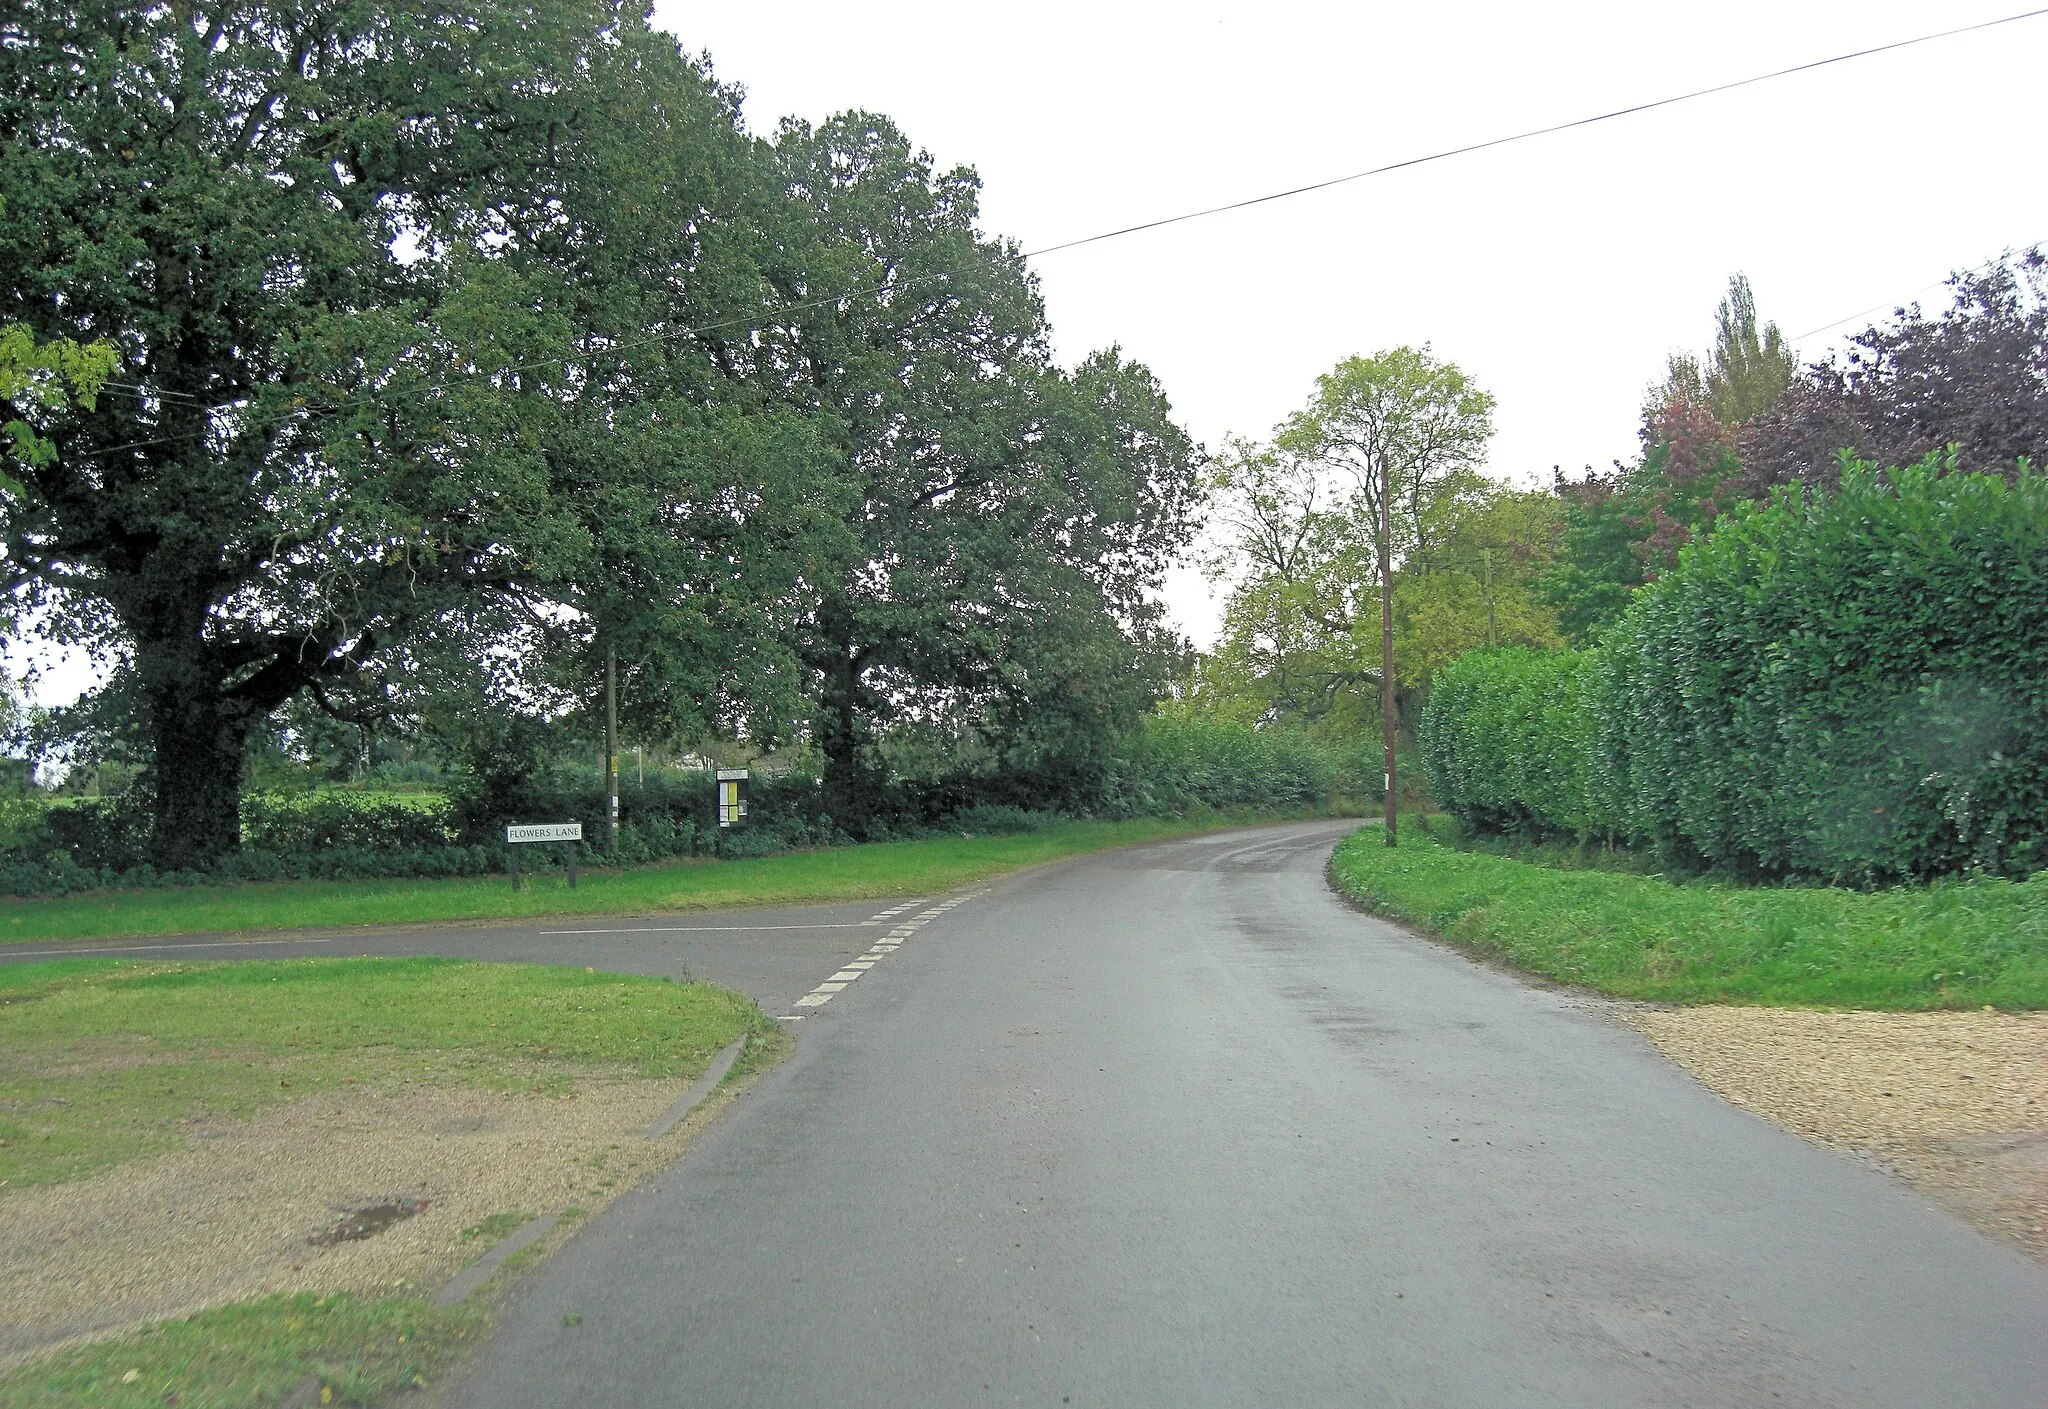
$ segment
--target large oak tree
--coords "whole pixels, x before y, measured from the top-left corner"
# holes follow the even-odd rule
[[[810,232],[781,290],[794,308],[781,343],[782,397],[830,422],[848,493],[848,550],[823,577],[793,636],[816,693],[812,738],[825,759],[828,805],[839,824],[860,831],[886,778],[876,745],[893,722],[948,716],[1018,768],[1075,763],[1150,701],[1162,637],[1147,591],[1192,532],[1197,493],[1194,449],[1150,374],[1112,350],[1093,355],[1070,372],[1052,365],[1039,292],[1017,249],[977,231],[978,180],[964,168],[941,172],[885,118],[854,112],[816,127],[788,122],[775,143],[781,177]]]
[[[255,725],[302,690],[339,709],[359,708],[418,665],[408,653],[522,629],[543,637],[570,621],[661,638],[670,658],[718,656],[790,590],[789,546],[831,501],[810,480],[815,438],[806,420],[744,391],[747,334],[774,295],[753,264],[765,167],[737,124],[737,103],[627,8],[576,0],[526,5],[474,0],[395,6],[339,1],[145,5],[33,0],[0,18],[0,318],[42,339],[111,344],[120,359],[94,407],[42,410],[34,428],[54,449],[0,505],[0,542],[18,619],[121,661],[144,713],[154,760],[153,860],[166,867],[202,864],[235,845],[243,754]]]

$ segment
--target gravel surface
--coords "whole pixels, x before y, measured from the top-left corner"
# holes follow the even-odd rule
[[[642,1174],[672,1157],[723,1101],[715,1097],[659,1142],[644,1141],[640,1132],[692,1083],[686,1079],[651,1080],[580,1069],[573,1095],[503,1094],[452,1080],[323,1094],[197,1139],[186,1149],[72,1182],[0,1194],[0,1364],[36,1349],[274,1291],[433,1289],[490,1248],[489,1239],[462,1240],[462,1232],[501,1212],[537,1214],[579,1207],[593,1214]],[[393,1202],[415,1211],[366,1238],[317,1244],[361,1209]]]
[[[1634,1008],[1624,1018],[1707,1086],[1735,1104],[1820,1143],[1874,1157],[1983,1230],[2015,1240],[2033,1257],[2048,1262],[2048,1014],[1831,1012],[1711,1006],[1678,1009]]]

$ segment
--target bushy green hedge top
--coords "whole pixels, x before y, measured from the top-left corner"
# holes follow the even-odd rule
[[[1677,569],[1641,591],[1604,649],[1612,670],[1605,696],[1626,746],[1625,784],[1636,809],[1636,829],[1668,846],[1691,846],[1711,862],[1870,881],[1979,868],[2023,874],[2048,863],[2048,480],[2028,472],[2015,478],[1949,472],[1932,460],[1890,472],[1847,466],[1839,492],[1780,501],[1736,516],[1684,553]]]

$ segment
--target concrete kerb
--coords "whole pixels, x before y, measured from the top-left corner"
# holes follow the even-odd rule
[[[467,1300],[511,1257],[539,1242],[558,1226],[562,1214],[554,1213],[532,1219],[510,1234],[429,1297],[430,1305],[450,1308]],[[665,1136],[718,1088],[746,1047],[744,1035],[719,1051],[698,1081],[644,1131],[644,1138],[651,1142]]]
[[[466,1300],[510,1257],[537,1242],[557,1226],[560,1214],[548,1214],[528,1222],[502,1240],[475,1262],[430,1296],[429,1303],[437,1307],[452,1307]]]
[[[710,1096],[727,1075],[745,1047],[747,1038],[742,1036],[723,1048],[714,1058],[698,1081],[648,1127],[644,1135],[647,1141],[658,1140],[667,1134],[700,1103]]]

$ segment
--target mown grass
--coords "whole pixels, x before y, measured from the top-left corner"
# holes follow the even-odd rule
[[[725,989],[567,968],[417,958],[312,960],[213,964],[148,964],[79,959],[0,968],[0,1190],[61,1180],[182,1145],[199,1129],[251,1116],[272,1105],[343,1085],[447,1080],[560,1094],[572,1088],[579,1069],[631,1070],[650,1077],[696,1075],[717,1051],[743,1033],[758,1034],[764,1051],[780,1040],[774,1024],[749,999]]]
[[[41,1357],[0,1375],[0,1409],[51,1409],[87,1405],[116,1409],[276,1404],[310,1375],[320,1381],[312,1399],[323,1404],[368,1404],[433,1379],[487,1323],[488,1312],[476,1307],[433,1308],[417,1297],[364,1298],[307,1294],[271,1296],[153,1325],[129,1336]]]
[[[2048,872],[2024,882],[1965,880],[1872,893],[1826,888],[1750,887],[1585,869],[1564,869],[1449,846],[1411,822],[1390,850],[1376,827],[1360,830],[1338,846],[1331,868],[1341,887],[1366,908],[1476,948],[1534,973],[1624,997],[1685,1003],[1720,1002],[1913,1010],[1993,1006],[2012,1010],[2048,1008]]]
[[[673,862],[617,871],[584,872],[572,891],[559,871],[534,875],[539,856],[530,858],[526,888],[517,891],[504,877],[428,880],[291,882],[98,893],[0,903],[0,942],[408,924],[600,914],[631,914],[874,899],[942,892],[1020,868],[1108,847],[1173,837],[1269,817],[1209,814],[1189,818],[1067,823],[1020,836],[952,837],[848,847],[743,860]]]

